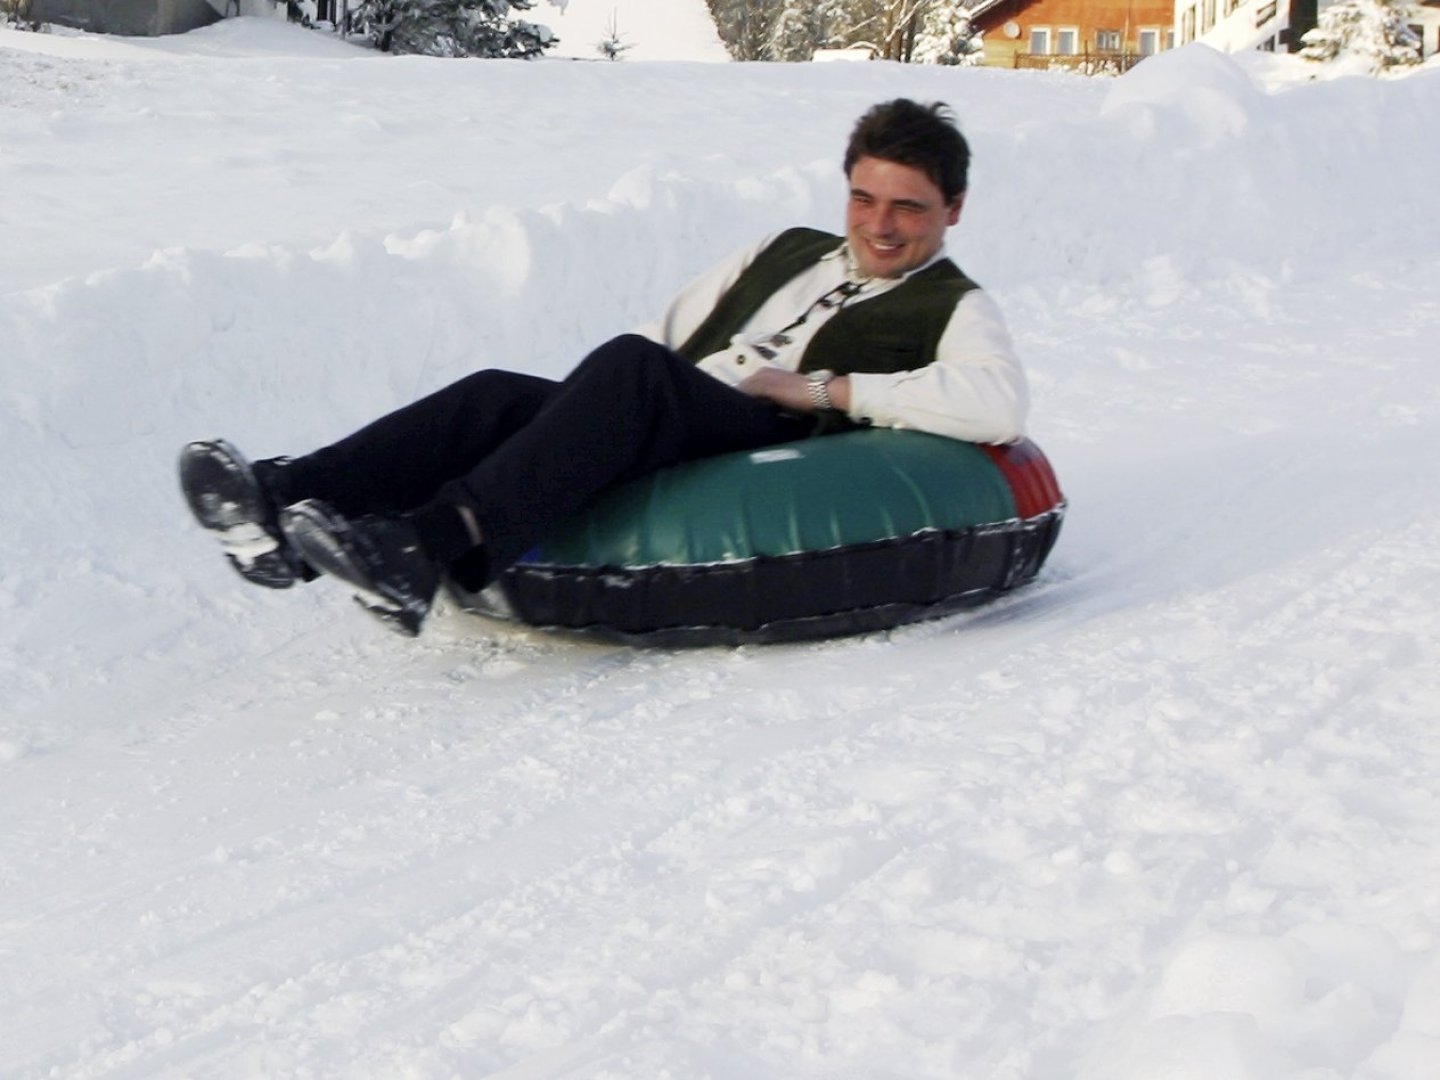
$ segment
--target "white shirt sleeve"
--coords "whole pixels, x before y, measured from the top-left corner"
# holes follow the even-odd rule
[[[997,304],[981,289],[966,292],[957,306],[938,345],[935,361],[923,368],[891,374],[859,373],[850,376],[851,404],[847,414],[854,420],[893,428],[911,428],[962,440],[995,444],[1013,441],[1023,434],[1029,403],[1028,385]]]
[[[699,328],[717,305],[722,297],[761,251],[771,244],[778,234],[773,234],[734,254],[693,281],[674,299],[661,317],[637,329],[636,333],[671,349],[679,349]]]

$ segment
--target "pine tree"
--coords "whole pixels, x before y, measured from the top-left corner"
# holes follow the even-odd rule
[[[607,27],[606,36],[597,43],[596,50],[604,58],[611,61],[617,61],[623,58],[623,54],[634,47],[633,43],[625,41],[624,36],[619,29],[617,16],[613,10]]]
[[[706,0],[722,41],[734,59],[744,61],[767,60],[775,58],[772,52],[773,32],[781,11],[774,0]]]
[[[510,17],[511,10],[524,11],[533,7],[535,0],[363,0],[355,16],[378,48],[387,52],[453,57],[486,57],[533,58],[558,42],[548,28]]]
[[[809,61],[817,49],[832,47],[843,42],[843,29],[847,24],[845,7],[847,0],[784,0],[770,35],[769,53],[773,59],[792,61]]]
[[[955,66],[971,66],[979,64],[983,59],[983,35],[974,30],[965,0],[939,0],[927,16],[915,45],[914,58],[916,62]]]
[[[1413,16],[1409,5],[1402,0],[1340,0],[1320,13],[1317,26],[1302,36],[1303,48],[1299,55],[1310,60],[1324,62],[1352,55],[1368,62],[1370,70],[1375,74],[1393,67],[1419,64],[1422,58],[1420,41],[1408,26],[1408,20]]]

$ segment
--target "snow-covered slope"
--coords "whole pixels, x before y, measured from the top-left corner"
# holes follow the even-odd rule
[[[1440,105],[1440,75],[1305,84],[1283,57],[1228,59],[1198,47],[1155,58],[1122,80],[894,67],[460,62],[378,57],[293,28],[242,19],[156,45],[0,31],[0,989],[0,1075],[22,1077],[1010,1078],[1014,1080],[1430,1080],[1440,1051],[1440,480],[1434,344],[1440,326],[1440,225],[1429,207],[1440,154],[1414,127]],[[976,149],[973,191],[952,249],[1004,306],[1035,382],[1034,433],[1058,468],[1073,509],[1044,580],[989,609],[900,632],[809,646],[665,652],[576,643],[442,613],[418,643],[391,638],[323,587],[273,595],[242,586],[188,520],[173,486],[173,454],[186,439],[223,434],[257,455],[304,450],[481,364],[560,373],[589,345],[650,315],[677,283],[736,245],[785,222],[837,225],[841,140],[864,106],[896,93],[953,102]]]
[[[599,59],[598,43],[618,38],[624,60],[724,62],[730,58],[720,39],[705,0],[562,0],[560,4],[540,2],[524,16],[530,20],[550,27],[560,39],[553,56],[592,59]]]

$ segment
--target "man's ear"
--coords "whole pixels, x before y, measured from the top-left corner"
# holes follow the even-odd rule
[[[960,192],[949,205],[947,209],[947,226],[954,226],[959,220],[966,196],[966,192]]]

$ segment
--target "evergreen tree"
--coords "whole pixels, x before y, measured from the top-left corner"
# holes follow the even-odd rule
[[[355,17],[381,51],[435,56],[533,58],[558,41],[548,28],[510,17],[511,10],[522,11],[532,8],[535,0],[363,0]]]
[[[1346,56],[1355,56],[1368,62],[1371,71],[1377,73],[1393,67],[1421,63],[1421,43],[1407,24],[1412,16],[1409,5],[1402,0],[1340,0],[1320,13],[1317,27],[1303,34],[1301,56],[1312,61],[1330,61]]]
[[[983,59],[983,36],[974,29],[964,0],[939,0],[929,12],[916,42],[914,60],[918,62],[954,66],[971,66],[979,64]]]
[[[775,59],[772,50],[773,31],[782,10],[775,0],[706,0],[722,41],[734,59],[746,61]]]
[[[617,61],[623,58],[623,54],[633,48],[633,43],[624,40],[624,35],[619,31],[617,15],[613,11],[607,28],[606,36],[597,43],[596,50],[604,58],[611,61]]]
[[[792,61],[809,61],[817,49],[832,47],[842,43],[847,22],[846,0],[784,0],[771,32],[769,54],[774,59]]]

